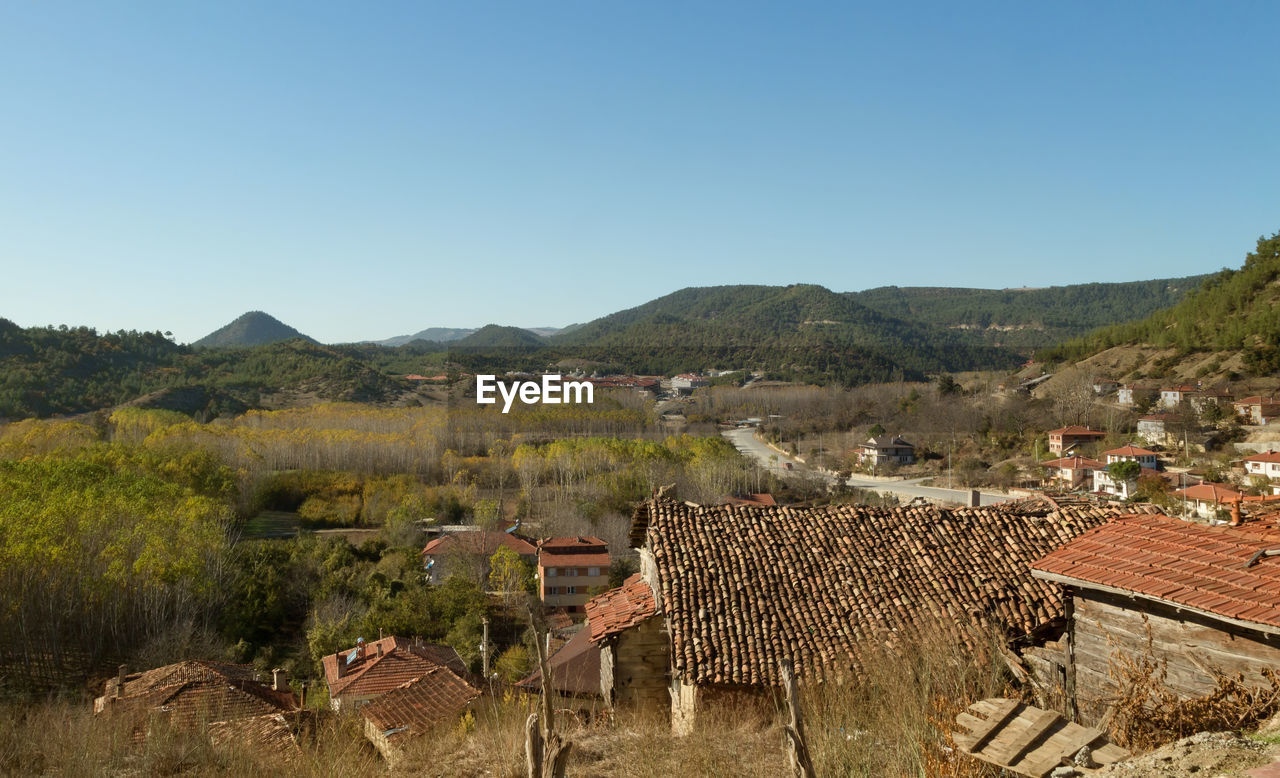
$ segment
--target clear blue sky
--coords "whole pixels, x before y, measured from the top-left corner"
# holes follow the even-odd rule
[[[591,319],[692,285],[817,283],[841,292],[883,285],[1036,286],[1187,275],[1238,266],[1257,237],[1280,229],[1280,68],[1274,41],[1280,5],[1272,2],[927,3],[583,2],[82,2],[12,0],[0,8],[0,315],[26,326],[64,323],[114,329],[170,330],[183,343],[203,336],[247,310],[262,309],[324,342],[380,339],[432,326],[559,325]]]

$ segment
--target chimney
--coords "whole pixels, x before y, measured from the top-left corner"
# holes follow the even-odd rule
[[[273,690],[278,691],[288,690],[288,687],[286,671],[280,668],[276,668],[272,670],[273,681],[272,686]]]
[[[115,691],[115,697],[118,698],[122,695],[122,691],[125,680],[125,677],[127,673],[127,664],[120,664],[118,667],[117,683]]]
[[[345,664],[341,649],[335,653],[337,669],[337,675],[339,678],[343,677]]]
[[[378,658],[383,657],[384,653],[383,644],[380,640],[377,644],[377,654]]]
[[[1230,521],[1228,526],[1237,527],[1241,526],[1242,520],[1240,506],[1241,499],[1239,497],[1231,503]]]

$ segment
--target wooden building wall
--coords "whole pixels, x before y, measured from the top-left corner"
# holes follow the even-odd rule
[[[1150,653],[1167,664],[1166,686],[1184,697],[1202,696],[1216,687],[1211,668],[1233,675],[1242,672],[1247,682],[1264,686],[1269,684],[1259,671],[1265,668],[1280,670],[1280,636],[1242,628],[1164,604],[1087,589],[1072,591],[1071,654],[1074,660],[1074,690],[1081,721],[1088,724],[1099,720],[1116,688],[1107,674],[1113,655],[1122,654],[1136,659],[1146,654],[1150,635]]]
[[[635,626],[620,632],[601,652],[602,691],[613,704],[666,705],[670,699],[668,691],[670,662],[667,636],[662,618],[654,616]]]

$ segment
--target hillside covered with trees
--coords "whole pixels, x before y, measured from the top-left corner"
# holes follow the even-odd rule
[[[1098,328],[1146,316],[1176,304],[1190,291],[1199,287],[1209,276],[1188,277],[1121,283],[1091,283],[1043,288],[993,290],[989,289],[926,287],[882,287],[848,294],[853,300],[887,315],[954,330],[963,336],[989,345],[1002,346],[1025,354],[1085,335]]]
[[[1209,277],[1178,304],[1137,321],[1115,325],[1045,350],[1038,355],[1042,360],[1076,362],[1117,346],[1141,346],[1176,349],[1175,357],[1208,352],[1240,353],[1246,369],[1253,375],[1265,375],[1280,370],[1280,232],[1271,236],[1259,238],[1255,250],[1247,255],[1243,266],[1235,270],[1225,269]]]

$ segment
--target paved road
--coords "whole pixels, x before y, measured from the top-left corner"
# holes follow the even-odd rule
[[[830,480],[834,477],[824,472],[814,470],[786,455],[780,454],[755,437],[753,429],[737,429],[721,432],[744,455],[754,459],[767,469],[780,475],[809,474]],[[908,499],[919,497],[962,504],[967,501],[968,495],[967,491],[924,486],[920,485],[925,478],[892,480],[868,479],[855,476],[847,480],[848,486],[883,493],[887,493]],[[981,496],[981,505],[990,505],[1010,500],[1010,495],[984,492]],[[783,465],[791,461],[793,469],[789,471]]]

